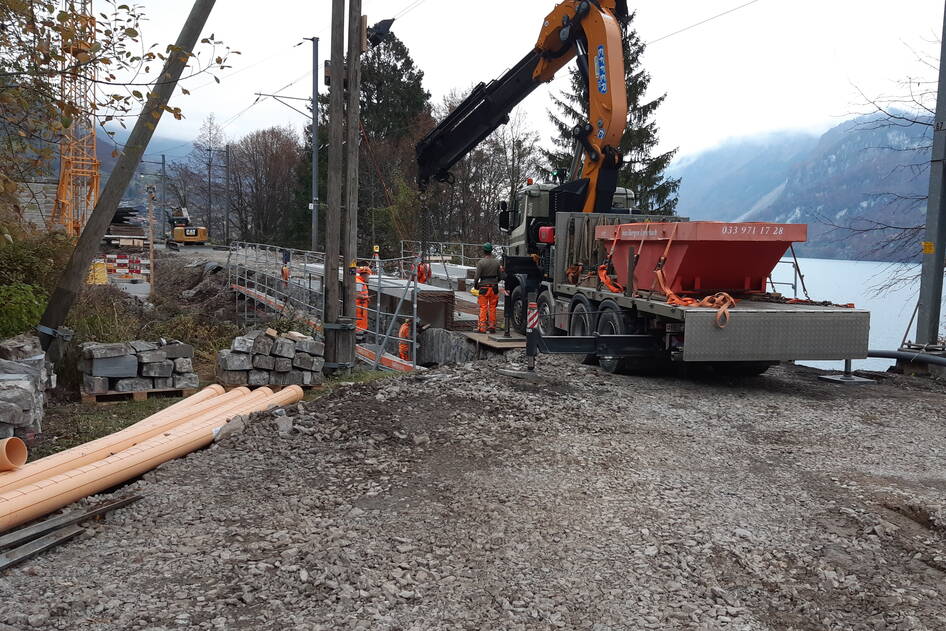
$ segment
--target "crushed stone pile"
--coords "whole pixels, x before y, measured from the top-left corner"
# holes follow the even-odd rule
[[[145,499],[90,527],[87,535],[0,576],[0,629],[182,629],[586,629],[600,631],[623,629],[946,629],[946,444],[942,387],[900,377],[857,390],[816,382],[812,370],[778,366],[765,377],[737,382],[613,376],[560,357],[540,360],[541,383],[513,380],[495,373],[505,359],[465,365],[336,390],[317,401],[240,420],[240,431],[226,431],[213,447],[160,467],[120,493],[142,493]]]

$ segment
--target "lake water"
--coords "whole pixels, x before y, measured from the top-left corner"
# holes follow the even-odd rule
[[[919,265],[897,265],[879,262],[815,259],[801,258],[799,262],[810,296],[814,300],[829,300],[839,304],[854,303],[856,307],[871,311],[870,338],[870,348],[881,350],[897,350],[915,308],[919,287]],[[853,361],[854,369],[883,370],[894,364],[893,360],[875,359]],[[791,282],[793,274],[791,264],[779,264],[773,274],[774,281]],[[892,277],[905,278],[916,278],[879,293],[877,289]],[[812,366],[829,369],[843,369],[843,362],[799,362]],[[780,293],[791,297],[792,288],[778,285]],[[915,323],[907,337],[911,340],[915,339]],[[799,297],[804,297],[799,286]]]

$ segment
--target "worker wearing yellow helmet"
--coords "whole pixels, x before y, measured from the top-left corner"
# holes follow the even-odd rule
[[[482,245],[483,256],[477,263],[474,281],[474,287],[478,292],[479,313],[478,332],[483,333],[489,332],[493,334],[496,330],[496,312],[499,294],[499,284],[502,268],[500,262],[493,254],[493,246],[490,242]]]

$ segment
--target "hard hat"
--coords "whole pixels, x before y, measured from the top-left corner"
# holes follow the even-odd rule
[[[357,272],[359,273],[366,274],[371,274],[372,272],[371,268],[367,266],[361,266],[357,268]]]
[[[488,253],[492,252],[494,246],[490,243],[488,242],[483,244],[482,248],[484,252]]]

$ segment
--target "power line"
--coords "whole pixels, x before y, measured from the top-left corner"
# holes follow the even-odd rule
[[[761,0],[752,0],[745,3],[691,25],[668,34],[646,43],[648,46],[661,41],[690,30],[722,17],[759,2]]]

